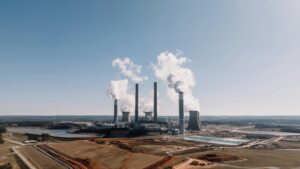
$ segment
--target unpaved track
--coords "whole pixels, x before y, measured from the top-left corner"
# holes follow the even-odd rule
[[[30,169],[37,169],[31,162],[30,163],[28,159],[27,161],[27,158],[16,149],[20,147],[14,147],[12,148],[13,150],[21,160],[23,162],[24,162],[26,166]]]

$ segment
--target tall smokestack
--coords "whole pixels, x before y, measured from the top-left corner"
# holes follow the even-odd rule
[[[154,82],[154,103],[153,101],[154,105],[154,110],[153,108],[154,116],[154,122],[157,122],[157,82]]]
[[[184,123],[184,105],[183,92],[179,92],[179,130],[180,134],[184,134],[184,128],[185,130]]]
[[[118,121],[118,102],[117,104],[118,100],[116,98],[114,101],[114,123],[117,123]]]
[[[138,106],[139,101],[138,103],[139,92],[138,94],[139,90],[139,86],[140,85],[136,84],[135,89],[135,123],[138,123],[139,119],[139,112],[138,108],[139,104]]]

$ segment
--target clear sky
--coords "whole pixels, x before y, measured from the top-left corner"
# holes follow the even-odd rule
[[[0,115],[105,115],[112,114],[113,102],[107,95],[106,91],[109,81],[123,77],[111,65],[112,60],[118,57],[129,57],[136,63],[143,66],[143,74],[149,76],[149,80],[141,84],[141,93],[147,93],[152,87],[152,83],[155,79],[149,62],[155,62],[157,56],[160,52],[169,51],[175,53],[179,50],[193,61],[188,65],[193,71],[198,82],[193,94],[199,99],[201,107],[201,114],[208,115],[300,115],[300,1],[296,0],[285,1],[269,0],[235,0],[209,0],[205,1],[197,0],[178,1],[174,0],[132,1],[115,1],[43,0],[0,0]],[[169,103],[166,93],[166,86],[159,82],[159,88],[161,104],[161,115],[178,115],[177,105]]]

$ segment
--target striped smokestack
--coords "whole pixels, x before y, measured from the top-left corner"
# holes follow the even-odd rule
[[[183,92],[179,92],[179,130],[180,134],[184,134],[184,128],[185,130],[184,123],[184,105]]]
[[[138,103],[140,102],[138,102],[139,92],[138,94],[139,90],[139,86],[140,85],[136,84],[135,89],[135,123],[138,123],[139,119],[139,111],[138,107],[139,107]]]
[[[154,105],[154,110],[153,108],[154,114],[154,121],[156,124],[157,120],[157,82],[154,82],[154,103],[153,101]]]
[[[117,123],[118,121],[118,103],[117,105],[118,100],[116,98],[114,101],[114,123]]]

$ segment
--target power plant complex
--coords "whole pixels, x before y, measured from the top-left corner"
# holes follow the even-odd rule
[[[161,123],[158,119],[157,97],[157,82],[154,82],[153,103],[153,113],[152,111],[148,111],[144,112],[146,115],[142,118],[139,117],[139,84],[135,84],[135,94],[134,115],[135,115],[133,124],[135,129],[139,129],[139,128],[143,127],[143,129],[147,129],[143,123],[153,124],[153,125]],[[184,134],[185,132],[185,124],[184,111],[185,113],[184,106],[184,95],[183,91],[178,93],[179,97],[179,108],[178,125],[177,125],[172,129],[178,130],[178,134]],[[193,111],[189,111],[189,120],[187,129],[189,130],[200,131],[201,129],[201,125],[200,120],[199,113],[200,112],[196,111],[191,110]],[[122,117],[120,121],[118,119],[118,100],[114,99],[114,113],[113,122],[117,127],[119,124],[123,124],[125,123],[129,124],[131,121],[130,116],[130,112],[126,111],[122,113]]]

